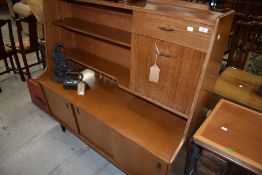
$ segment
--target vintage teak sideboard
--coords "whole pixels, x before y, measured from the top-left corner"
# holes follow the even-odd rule
[[[52,116],[74,134],[126,173],[134,175],[159,175],[170,174],[176,158],[182,146],[204,119],[212,101],[212,93],[218,74],[233,16],[233,12],[222,13],[209,11],[208,7],[203,5],[193,5],[187,2],[179,1],[131,1],[77,0],[44,0],[46,50],[48,65],[46,70],[39,80]],[[74,62],[95,71],[89,84],[90,88],[83,96],[78,96],[76,91],[63,89],[62,85],[52,81],[53,64],[52,51],[56,42],[62,42],[65,46],[65,53],[69,61]],[[150,68],[156,63],[160,70],[158,81],[154,82],[149,81]],[[158,56],[156,60],[156,52]]]

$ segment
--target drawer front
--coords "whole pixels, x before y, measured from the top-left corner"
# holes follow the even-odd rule
[[[124,169],[131,175],[166,175],[167,173],[167,165],[165,162],[158,158],[153,155],[145,149],[142,147],[116,132],[112,132],[112,145],[114,154],[114,158],[117,164],[118,164]]]
[[[140,34],[147,36],[165,41],[176,44],[192,48],[202,51],[206,52],[208,48],[209,44],[210,37],[212,32],[212,26],[201,25],[201,24],[190,21],[183,20],[164,16],[141,12],[134,12],[133,27],[132,29],[133,33]],[[199,27],[202,27],[201,30],[206,30],[207,28],[207,33],[201,32],[199,31]],[[189,26],[193,28],[193,31],[187,31]]]
[[[46,96],[51,113],[60,121],[62,121],[65,126],[68,127],[78,133],[78,128],[76,122],[75,116],[73,112],[72,107],[70,102],[66,100],[62,97],[55,93],[51,90],[48,88],[43,88]]]

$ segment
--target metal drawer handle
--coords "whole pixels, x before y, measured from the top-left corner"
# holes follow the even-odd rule
[[[159,49],[155,43],[156,54],[159,56],[165,57],[169,57],[172,55],[168,52],[163,52],[159,51]]]
[[[158,28],[165,31],[174,31],[174,29],[170,27],[166,26],[159,26]]]
[[[170,53],[161,52],[160,51],[159,56],[167,57],[170,57],[172,55]]]

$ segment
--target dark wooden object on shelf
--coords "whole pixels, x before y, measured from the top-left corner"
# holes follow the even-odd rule
[[[141,1],[127,2],[118,2],[94,0],[78,0],[74,1],[60,0],[46,0],[44,4],[46,40],[46,50],[48,62],[47,69],[39,80],[43,91],[48,102],[49,109],[53,117],[69,130],[126,173],[136,175],[171,174],[178,153],[185,142],[192,134],[202,121],[212,102],[212,93],[219,70],[219,64],[221,60],[233,17],[233,12],[222,13],[216,12],[211,12],[204,6],[193,6],[189,3],[180,1],[163,3]],[[61,85],[53,82],[51,78],[53,69],[52,52],[53,47],[56,42],[63,42],[65,46],[65,53],[69,60],[95,71],[89,83],[90,88],[84,96],[78,96],[76,92],[63,89]],[[156,53],[155,44],[159,47],[160,54],[157,63],[161,69],[159,83],[148,82],[149,69],[154,63],[153,59]]]

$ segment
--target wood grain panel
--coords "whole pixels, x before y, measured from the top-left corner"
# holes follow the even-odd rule
[[[79,132],[78,129],[76,122],[76,121],[71,105],[71,103],[63,98],[59,95],[55,93],[51,90],[47,88],[43,88],[44,90],[45,95],[47,99],[49,108],[51,112],[57,119],[61,121],[68,127],[73,130],[77,133]]]
[[[64,1],[60,1],[62,0],[56,2],[58,3],[57,10],[57,12],[60,19],[63,18],[67,17],[71,17],[72,16],[71,13],[71,4]]]
[[[131,37],[131,33],[125,31],[99,24],[76,18],[68,17],[70,18],[65,18],[60,20],[54,21],[54,24],[65,28],[70,30],[84,34],[93,36],[98,38],[101,39],[128,47],[130,47]]]
[[[131,10],[137,11],[148,12],[159,15],[164,15],[172,17],[178,17],[183,18],[187,20],[191,20],[197,22],[203,23],[204,24],[213,25],[218,17],[219,17],[224,14],[221,13],[208,10],[193,4],[189,2],[174,1],[173,0],[172,5],[169,5],[163,1],[161,1],[161,3],[156,2],[156,3],[148,1],[134,1],[126,3],[126,1],[111,1],[91,0],[74,0],[74,2],[81,2],[81,4],[93,4],[102,6],[107,7],[114,7],[122,9]]]
[[[60,42],[63,43],[64,47],[67,48],[71,46],[74,42],[75,41],[74,38],[74,33],[67,30],[63,28],[59,27],[59,41],[56,42]]]
[[[68,48],[70,49],[66,49],[65,53],[68,59],[74,62],[91,69],[97,72],[107,76],[113,79],[117,80],[118,85],[120,85],[127,88],[129,87],[129,69],[122,66],[109,60],[103,58],[91,53],[78,49],[72,48]]]
[[[115,161],[130,173],[130,174],[135,175],[165,175],[167,170],[167,164],[165,163],[161,160],[151,154],[146,150],[123,136],[117,133],[113,132],[112,135],[112,141],[113,145],[114,157]]]
[[[221,64],[224,53],[225,47],[228,40],[230,29],[231,31],[231,26],[234,15],[234,11],[229,11],[219,18],[218,19],[214,28],[214,33],[212,33],[209,49],[206,55],[205,63],[204,64],[201,77],[199,81],[199,92],[197,92],[196,97],[197,97],[194,101],[191,110],[190,118],[190,122],[188,123],[186,131],[187,139],[191,139],[190,138],[203,121],[209,109],[213,109],[218,99],[214,94],[214,88],[218,77]]]
[[[54,21],[52,20],[59,19],[59,16],[57,10],[58,6],[58,2],[57,1],[53,1],[47,0],[43,2],[44,16],[45,20],[44,31],[46,44],[45,45],[46,54],[47,62],[47,68],[45,72],[46,73],[51,73],[52,70],[48,68],[52,67],[53,63],[52,59],[50,59],[52,55],[53,44],[59,40],[59,29],[51,23]]]
[[[257,133],[262,133],[262,114],[258,112],[254,111],[233,103],[223,100],[221,100],[212,112],[207,119],[199,129],[194,136],[194,141],[199,144],[205,148],[210,150],[216,153],[221,155],[237,164],[250,170],[257,174],[262,174],[262,149],[261,151],[262,143],[262,136]],[[228,130],[220,129],[223,127]]]
[[[92,116],[83,110],[77,107],[75,107],[75,111],[79,127],[80,133],[80,134],[91,142],[95,144],[98,149],[102,150],[107,155],[112,157],[112,152],[111,133],[111,129],[107,127],[100,122],[98,121]]]
[[[232,68],[233,67],[228,67],[220,76],[216,83],[215,89],[215,93],[223,97],[244,105],[250,108],[255,109],[259,111],[262,111],[262,98],[259,94],[259,89],[262,83],[262,77],[254,74],[249,73],[245,71]]]
[[[208,50],[210,36],[213,30],[213,27],[193,22],[194,21],[188,21],[180,19],[176,19],[164,16],[141,12],[134,12],[134,16],[132,32],[143,35],[148,36],[165,41],[176,44],[196,49],[204,52]],[[206,33],[199,32],[199,27],[204,27],[208,29],[208,32]],[[193,32],[186,31],[188,26],[193,27]]]
[[[164,42],[147,37],[139,35],[134,35],[132,45],[133,45],[131,65],[130,88],[135,91],[142,95],[150,98],[171,108],[187,115],[189,114],[190,109],[201,71],[203,62],[205,55],[203,52],[180,46]],[[160,69],[160,75],[158,83],[154,83],[149,81],[149,73],[150,67],[154,65],[155,57],[155,43],[161,52],[169,53],[172,56],[168,57],[159,57],[157,60],[157,64]]]
[[[72,15],[73,17],[85,20],[92,22],[110,27],[119,29],[124,31],[131,32],[132,18],[132,11],[130,10],[119,9],[115,8],[98,5],[86,4],[85,5],[81,4],[75,4],[72,4]]]
[[[147,150],[152,154],[167,163],[169,163],[174,152],[181,141],[184,130],[186,124],[186,120],[161,108],[124,91],[118,88],[116,83],[111,79],[94,74],[96,75],[92,78],[91,76],[89,84],[92,88],[86,92],[84,96],[78,96],[76,91],[66,90],[61,87],[61,85],[54,82],[48,77],[42,77],[40,81],[43,87],[50,89],[69,101],[76,106],[86,111],[97,120],[121,134]]]
[[[93,54],[120,65],[126,68],[128,68],[130,67],[130,63],[131,53],[129,48],[121,47],[117,46],[119,45],[114,45],[111,43],[106,42],[102,40],[99,40],[95,38],[84,36],[80,34],[75,34],[75,48],[80,48],[84,51],[86,51]]]

